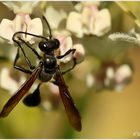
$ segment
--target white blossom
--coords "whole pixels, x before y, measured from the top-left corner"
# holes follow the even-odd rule
[[[31,19],[29,15],[27,14],[17,14],[15,18],[12,20],[7,19],[3,19],[0,24],[0,36],[5,39],[7,39],[10,43],[14,43],[13,42],[12,38],[14,33],[20,31],[26,32],[38,35],[42,35],[43,28],[42,27],[42,23],[40,19],[41,18],[37,18]],[[25,41],[33,41],[34,38],[35,40],[35,37],[23,34],[22,37]]]
[[[99,10],[98,7],[98,5],[93,3],[84,3],[83,6],[82,10],[77,12],[78,11],[72,11],[68,16],[67,22],[66,24],[66,28],[70,31],[74,33],[77,37],[83,37],[84,34],[91,35],[101,36],[107,33],[111,28],[111,16],[108,10],[109,9],[103,9]]]

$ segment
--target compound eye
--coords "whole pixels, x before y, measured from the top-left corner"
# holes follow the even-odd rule
[[[54,39],[53,42],[54,40],[54,49],[58,49],[60,45],[60,43],[58,39]]]
[[[41,41],[39,44],[39,47],[41,51],[45,52],[48,46],[49,45],[45,42]]]

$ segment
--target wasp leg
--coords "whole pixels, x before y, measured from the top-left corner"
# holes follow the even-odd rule
[[[74,52],[77,50],[75,49],[69,49],[65,54],[58,56],[57,55],[57,59],[61,59],[71,53],[74,54]],[[68,72],[69,71],[70,71],[75,67],[77,63],[76,64],[76,60],[73,56],[73,61],[74,63],[72,67],[65,71],[61,73],[62,75]]]
[[[14,62],[13,67],[25,73],[31,74],[33,72],[30,70],[28,70],[23,67],[19,66],[16,64],[20,56],[19,55],[19,49],[21,48],[18,48],[16,56]]]
[[[26,62],[30,68],[31,70],[35,68],[35,66],[33,66],[28,58],[25,53],[24,50],[19,42],[13,38],[13,40],[16,44],[17,43],[18,46],[21,50],[24,56],[24,58]],[[18,58],[17,59],[19,58],[19,50],[17,54]]]
[[[77,63],[76,64],[76,60],[73,56],[73,61],[74,63],[72,67],[67,70],[63,72],[60,73],[63,75],[68,72],[72,70],[73,68],[74,70],[74,66],[75,67]]]
[[[76,50],[77,49],[69,49],[65,54],[57,56],[57,59],[61,59],[71,53],[72,53],[73,55]]]
[[[27,42],[20,38],[18,39],[23,42],[27,47],[31,49],[38,58],[40,61],[41,57],[35,49],[30,46]]]

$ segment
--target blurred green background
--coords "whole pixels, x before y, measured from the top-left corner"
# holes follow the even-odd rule
[[[66,74],[65,79],[71,93],[71,95],[74,99],[78,109],[81,114],[82,120],[82,132],[77,132],[70,126],[65,112],[62,105],[56,109],[49,111],[42,110],[40,107],[32,108],[25,107],[21,101],[6,119],[0,118],[0,138],[82,138],[80,139],[89,138],[140,138],[140,73],[140,48],[133,45],[131,45],[125,49],[125,53],[133,65],[134,72],[132,82],[128,85],[120,92],[113,90],[107,90],[105,89],[97,93],[94,89],[91,88],[89,89],[86,84],[86,77],[87,73],[91,70],[94,65],[94,58],[92,49],[90,43],[88,46],[88,42],[82,40],[83,44],[87,45],[85,48],[86,52],[85,61],[76,67],[70,74]],[[134,20],[126,13],[114,2],[106,2],[106,3],[111,13],[112,23],[112,28],[111,32],[119,32],[117,31],[127,32],[133,27],[135,26]],[[9,12],[4,5],[0,4],[0,21],[4,18],[11,19],[15,16],[12,15],[14,14]],[[4,89],[0,88],[0,108],[1,110],[4,104],[8,99],[11,95]],[[140,2],[135,3],[129,2],[128,4],[129,9],[139,17],[139,10]],[[8,60],[4,60],[0,59],[0,68],[7,66],[12,69],[12,62]],[[0,54],[1,56],[8,55],[6,46],[1,43],[0,48],[1,53]],[[93,45],[97,47],[102,44],[95,38],[91,39]],[[116,46],[112,46],[112,50],[118,45],[120,44],[116,44]],[[51,94],[50,92],[45,94]]]

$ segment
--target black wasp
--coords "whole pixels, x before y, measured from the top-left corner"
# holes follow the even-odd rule
[[[81,118],[79,113],[71,97],[64,80],[62,74],[63,74],[60,70],[59,66],[57,63],[57,59],[61,59],[65,57],[67,55],[75,52],[75,49],[71,49],[67,51],[64,55],[55,56],[54,51],[55,50],[59,48],[60,44],[60,42],[56,39],[52,37],[50,26],[48,22],[44,16],[43,17],[43,18],[47,24],[49,32],[49,38],[47,38],[43,36],[36,35],[29,33],[20,31],[15,33],[13,36],[13,40],[18,46],[17,53],[14,62],[14,68],[15,68],[23,72],[30,74],[30,78],[26,80],[16,92],[7,102],[4,106],[0,114],[0,117],[4,117],[8,116],[8,115],[18,103],[21,99],[29,90],[37,78],[40,79],[41,82],[33,93],[26,96],[23,101],[27,106],[37,106],[40,102],[40,93],[39,89],[40,85],[44,82],[47,82],[53,78],[54,82],[53,83],[59,87],[60,96],[64,105],[70,124],[78,131],[81,131]],[[24,40],[19,36],[22,34],[33,36],[42,39],[38,46],[41,51],[43,52],[43,56],[40,56],[37,51],[33,48]],[[25,53],[24,50],[21,45],[21,42],[25,44],[28,48],[30,48],[37,57],[39,60],[39,64],[35,67],[33,66],[28,58]],[[25,68],[17,65],[17,61],[20,57],[19,53],[20,49],[22,52],[26,62],[30,68],[31,69],[27,69]],[[72,69],[75,65],[70,69],[68,71]]]

